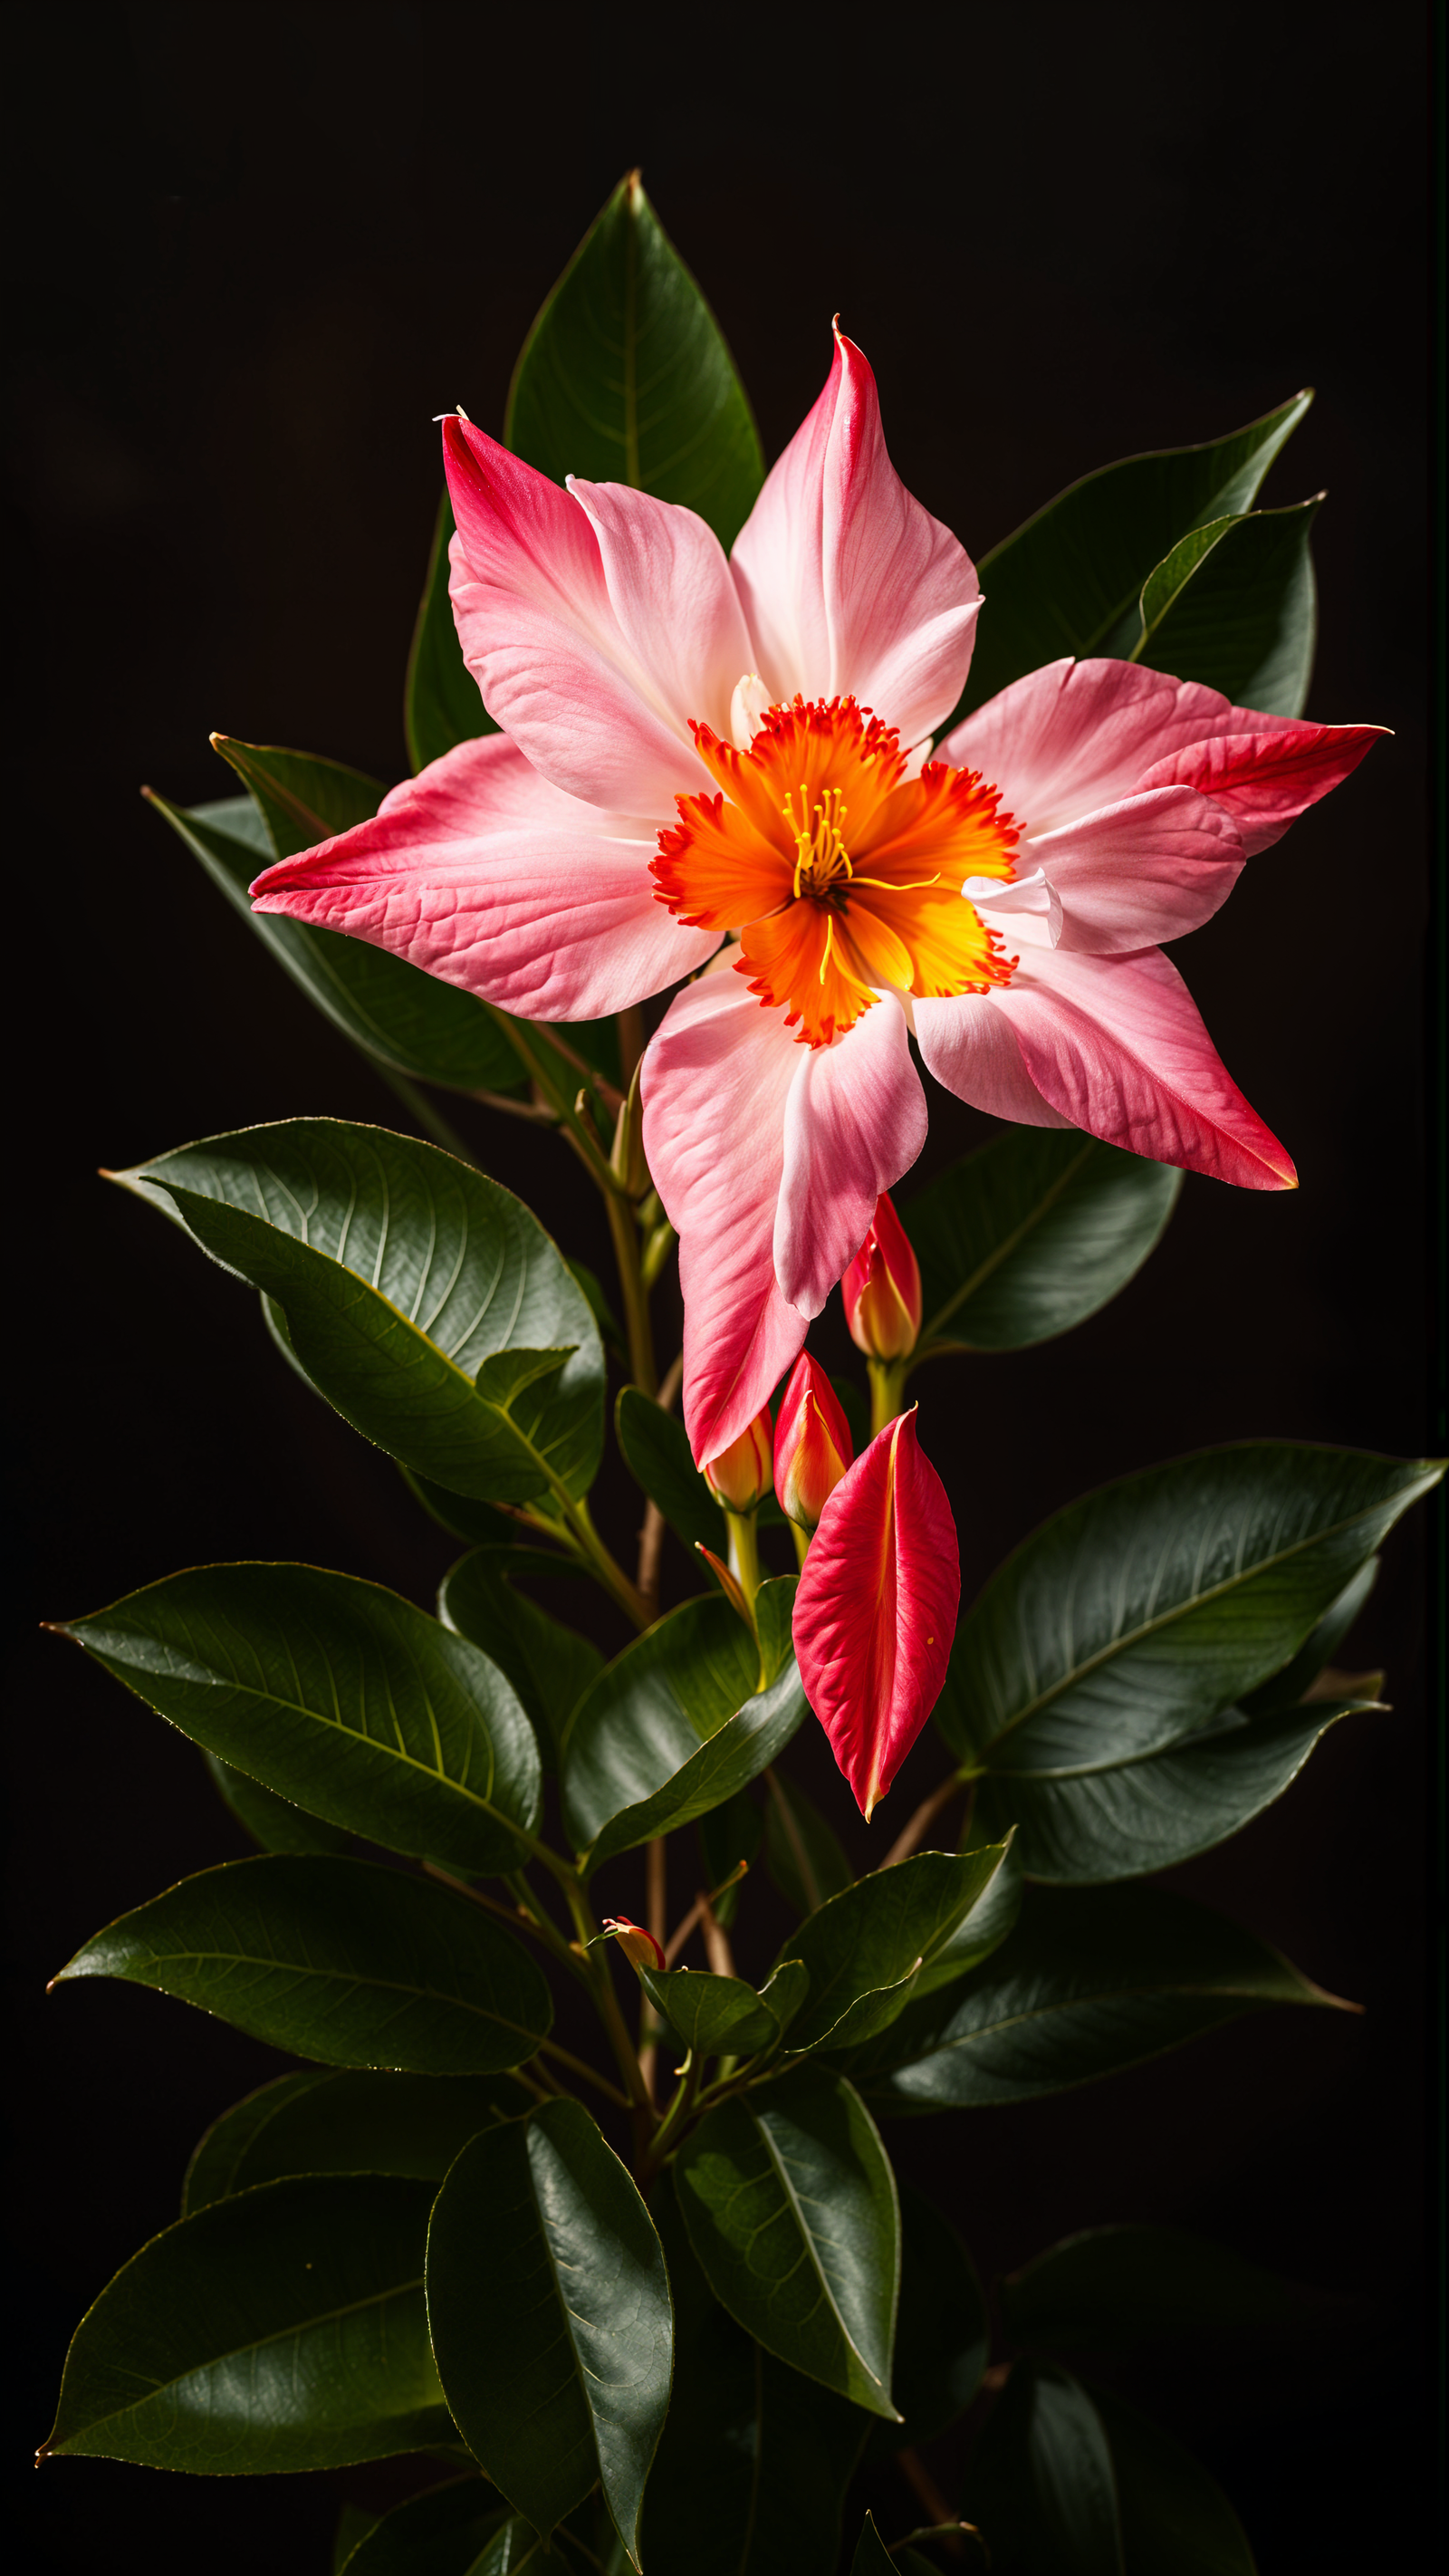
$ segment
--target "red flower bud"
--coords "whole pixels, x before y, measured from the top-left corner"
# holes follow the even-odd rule
[[[918,1262],[888,1194],[880,1195],[872,1225],[861,1248],[847,1270],[842,1284],[847,1324],[856,1346],[873,1359],[890,1362],[905,1358],[914,1350],[922,1321],[922,1288]]]
[[[781,1403],[774,1443],[774,1480],[777,1497],[787,1517],[809,1532],[815,1529],[828,1498],[853,1461],[853,1445],[846,1419],[828,1377],[807,1351],[796,1363]]]
[[[703,1472],[711,1491],[727,1510],[739,1514],[751,1513],[771,1490],[772,1423],[768,1405],[737,1439],[716,1457],[704,1463]]]
[[[603,1918],[603,1930],[616,1936],[625,1954],[636,1967],[647,1966],[662,1971],[666,1964],[664,1951],[654,1935],[628,1918]]]

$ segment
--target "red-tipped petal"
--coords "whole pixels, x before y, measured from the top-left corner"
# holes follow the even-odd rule
[[[1377,727],[1277,721],[1270,730],[1256,730],[1254,718],[1243,716],[1242,730],[1188,745],[1159,760],[1138,783],[1138,791],[1186,783],[1222,806],[1237,826],[1245,851],[1252,856],[1274,844],[1300,814],[1344,780],[1383,734]]]
[[[664,1951],[655,1935],[646,1928],[625,1917],[602,1918],[604,1931],[614,1936],[632,1964],[663,1970],[667,1963]]]
[[[809,1531],[816,1529],[828,1499],[853,1461],[853,1445],[845,1415],[827,1375],[808,1351],[798,1359],[781,1402],[774,1443],[774,1480],[777,1497],[788,1518]]]
[[[940,1479],[917,1445],[914,1407],[880,1432],[830,1495],[801,1575],[793,1616],[794,1643],[805,1693],[830,1740],[835,1757],[866,1818],[891,1785],[943,1687],[959,1609],[960,1573],[956,1526]]]

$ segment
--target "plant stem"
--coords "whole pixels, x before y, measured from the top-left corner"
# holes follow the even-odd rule
[[[615,1190],[608,1195],[606,1207],[617,1264],[633,1380],[647,1396],[655,1397],[657,1384],[647,1292],[642,1277],[638,1229],[632,1204]]]
[[[726,1509],[725,1517],[729,1541],[729,1569],[735,1576],[751,1612],[760,1586],[761,1577],[755,1513],[739,1514]]]
[[[599,1933],[576,1872],[540,1847],[540,1856],[546,1858],[567,1900],[596,2006],[609,2037],[635,2119],[636,2146],[641,2152],[657,2118],[654,2101],[646,2088],[635,2048],[630,2038],[618,2000],[607,1959],[598,1955],[589,1945]]]
[[[963,1790],[966,1784],[958,1773],[954,1773],[919,1804],[881,1864],[881,1869],[886,1869],[905,1859],[915,1851],[922,1838],[937,1817]]]
[[[596,2088],[619,2106],[626,2109],[630,2107],[629,2097],[619,2088],[566,2048],[546,2038],[539,2043],[540,2051],[568,2068],[571,2072]]]
[[[653,1623],[655,1611],[636,1585],[628,1578],[594,1528],[586,1501],[564,1497],[567,1516],[582,1553],[603,1584],[636,1627],[642,1631]]]
[[[868,1365],[872,1404],[871,1432],[873,1438],[902,1411],[908,1365],[905,1361],[887,1362],[870,1359]]]
[[[646,1846],[646,1922],[661,1951],[665,1949],[668,1913],[666,1844],[663,1837],[657,1837]],[[655,2098],[658,2036],[663,2026],[641,1985],[639,2032],[639,2059],[642,2076],[651,2099]]]

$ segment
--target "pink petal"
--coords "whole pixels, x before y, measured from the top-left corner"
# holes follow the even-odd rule
[[[817,403],[773,469],[736,544],[731,565],[755,643],[755,665],[776,698],[853,695],[912,744],[948,714],[966,681],[980,600],[976,571],[956,538],[907,493],[885,451],[874,376],[860,351],[837,330],[830,376]]]
[[[988,1114],[1019,1124],[1061,1129],[1075,1123],[1043,1100],[1027,1072],[1010,1018],[986,995],[965,995],[950,999],[914,1000],[912,1012],[921,1058],[935,1079],[954,1095]]]
[[[785,1107],[783,1167],[773,1235],[773,1267],[783,1296],[807,1319],[818,1315],[869,1231],[879,1199],[915,1161],[925,1143],[928,1121],[924,1094],[910,1057],[909,1034],[903,1010],[894,995],[886,995],[829,1047],[801,1049]]]
[[[1063,904],[1061,947],[1100,953],[1135,950],[1186,934],[1206,921],[1228,897],[1245,861],[1235,823],[1216,803],[1190,789],[1163,787],[1134,795],[1030,841],[1030,854]],[[1010,926],[1002,926],[1010,953]]]
[[[450,417],[444,424],[445,461],[457,529],[450,548],[452,605],[465,660],[478,682],[488,709],[546,777],[573,796],[615,810],[671,817],[675,793],[699,791],[709,781],[666,691],[632,649],[611,601],[599,544],[582,504],[464,420]]]
[[[761,1410],[805,1342],[806,1319],[784,1300],[774,1274],[772,1242],[783,1161],[785,1105],[801,1054],[779,1010],[766,1010],[737,974],[725,969],[708,974],[676,998],[645,1054],[642,1077],[645,1152],[656,1188],[680,1239],[679,1267],[684,1303],[684,1415],[696,1462],[716,1456],[738,1436]]]
[[[1347,777],[1385,730],[1366,726],[1330,726],[1283,721],[1264,731],[1260,718],[1245,718],[1234,709],[1234,721],[1245,729],[1198,741],[1159,760],[1138,782],[1145,789],[1181,782],[1208,794],[1233,818],[1242,839],[1245,855],[1254,856],[1278,840],[1294,819]]]
[[[1289,727],[1290,719],[1245,715],[1212,689],[1121,661],[1063,659],[1025,675],[963,721],[942,742],[938,756],[957,767],[975,769],[1003,791],[1003,801],[1025,834],[1040,835],[1133,793],[1153,766],[1190,744],[1246,728],[1272,733]]]
[[[361,938],[517,1014],[542,1019],[596,1018],[656,992],[699,964],[715,943],[712,934],[686,931],[653,900],[648,826],[586,806],[544,780],[505,735],[465,742],[389,794],[376,817],[262,873],[252,890],[256,907]]]
[[[935,1704],[945,1679],[961,1597],[956,1526],[940,1479],[919,1448],[913,1408],[880,1432],[831,1493],[806,1558],[793,1611],[793,1638],[803,1686],[866,1819],[888,1790]]]
[[[1297,1186],[1292,1160],[1236,1088],[1219,1059],[1183,981],[1165,955],[1153,948],[1125,958],[1074,954],[1062,950],[1028,952],[1011,984],[992,996],[993,1008],[1009,1022],[1032,1084],[1067,1122],[1143,1156],[1192,1169],[1243,1187],[1265,1189]]]
[[[707,722],[718,734],[727,735],[733,691],[752,661],[751,641],[724,551],[710,527],[692,511],[618,484],[591,484],[571,477],[567,489],[588,517],[597,541],[609,597],[623,640],[649,679],[652,696],[673,727],[686,738],[691,720]]]

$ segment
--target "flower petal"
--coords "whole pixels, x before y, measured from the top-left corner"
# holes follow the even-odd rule
[[[800,1054],[779,1010],[766,1010],[732,969],[708,974],[676,998],[645,1054],[642,1071],[645,1150],[651,1174],[680,1242],[679,1265],[684,1304],[684,1415],[696,1462],[717,1456],[753,1421],[803,1346],[807,1322],[782,1296],[773,1271],[772,1240],[784,1153],[785,1106]]]
[[[801,1048],[784,1109],[783,1165],[773,1232],[773,1267],[783,1296],[806,1319],[817,1316],[868,1233],[879,1199],[915,1161],[925,1142],[928,1122],[924,1093],[910,1056],[908,1024],[898,999],[887,993],[830,1047]]]
[[[597,1018],[656,992],[699,964],[715,944],[714,934],[684,929],[654,901],[647,825],[604,813],[550,786],[504,734],[464,743],[388,794],[377,816],[263,872],[252,889],[255,907],[363,939],[510,1011],[540,1019]]]
[[[1180,782],[1195,787],[1222,807],[1237,825],[1246,857],[1255,855],[1275,843],[1299,815],[1348,776],[1386,729],[1366,726],[1328,726],[1280,720],[1264,731],[1262,719],[1232,711],[1233,719],[1245,728],[1198,741],[1159,760],[1137,783],[1142,790]]]
[[[771,472],[735,546],[731,565],[755,643],[755,665],[777,700],[852,695],[912,743],[942,720],[959,697],[968,670],[980,597],[975,569],[957,539],[907,492],[886,454],[874,377],[861,352],[837,330],[830,376],[817,403]]]
[[[619,484],[592,484],[570,476],[567,489],[586,514],[597,540],[609,599],[626,645],[649,678],[652,694],[685,737],[691,720],[706,722],[718,733],[727,734],[734,691],[751,660],[750,638],[726,556],[712,529],[691,510]]]
[[[1035,861],[1062,902],[1061,947],[1098,953],[1135,951],[1188,933],[1208,919],[1228,897],[1245,861],[1235,822],[1214,802],[1188,788],[1163,787],[1134,795],[1025,843],[1022,856]]]
[[[997,995],[966,994],[952,999],[913,1000],[912,1016],[922,1060],[935,1079],[954,1095],[986,1113],[1017,1124],[1059,1128],[1075,1123],[1043,1099],[1028,1073],[1008,1014],[997,1006]]]
[[[457,529],[450,548],[452,603],[462,649],[490,712],[548,779],[572,795],[612,809],[666,816],[675,796],[707,784],[681,719],[627,639],[611,601],[599,543],[581,503],[468,423],[451,416],[444,424],[445,461]]]
[[[834,1755],[867,1820],[923,1728],[944,1683],[961,1597],[956,1526],[940,1479],[917,1445],[914,1407],[880,1432],[830,1494],[806,1558],[793,1611],[793,1641],[806,1696],[829,1737]]]

